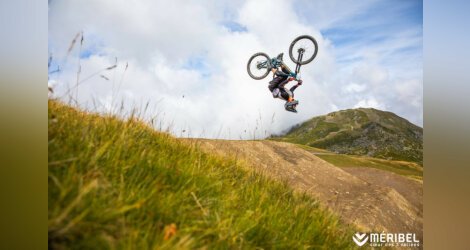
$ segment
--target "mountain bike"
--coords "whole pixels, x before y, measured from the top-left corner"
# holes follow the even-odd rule
[[[282,65],[284,67],[289,71],[291,76],[295,78],[298,82],[297,76],[299,75],[301,65],[305,65],[313,61],[317,54],[318,50],[318,45],[316,40],[312,36],[306,35],[302,35],[293,40],[289,47],[289,56],[292,61],[297,64],[294,72],[287,67],[281,58],[277,57],[271,58],[265,53],[261,52],[256,53],[250,57],[248,61],[247,68],[248,73],[250,77],[256,80],[260,80],[265,78],[269,73],[272,69]]]

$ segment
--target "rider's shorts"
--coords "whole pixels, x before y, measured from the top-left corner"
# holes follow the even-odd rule
[[[276,88],[272,91],[273,97],[274,98],[278,98],[287,101],[292,94],[292,92],[284,88],[284,91],[282,91],[278,88]]]

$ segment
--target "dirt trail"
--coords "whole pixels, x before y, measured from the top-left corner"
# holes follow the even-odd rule
[[[307,151],[288,143],[269,141],[243,141],[196,139],[183,139],[188,142],[197,144],[208,151],[233,156],[244,159],[254,168],[263,172],[275,178],[285,180],[296,189],[308,192],[319,198],[320,202],[338,213],[346,223],[353,223],[365,232],[414,233],[418,235],[422,243],[422,229],[423,225],[422,212],[422,203],[416,203],[417,199],[423,198],[404,195],[407,189],[372,181],[365,176],[358,177],[359,173],[351,174],[338,167],[330,164]]]
[[[341,167],[341,169],[367,182],[377,185],[382,186],[386,186],[395,189],[399,193],[409,202],[414,206],[418,208],[419,212],[419,216],[422,217],[423,209],[423,185],[419,181],[413,180],[404,176],[400,175],[387,171],[379,169],[362,167]]]

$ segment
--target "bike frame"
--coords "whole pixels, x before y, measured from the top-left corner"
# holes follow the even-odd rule
[[[289,72],[292,72],[282,60],[278,60],[277,58],[273,58],[269,60],[271,60],[271,64],[276,66],[276,68],[281,65],[286,68],[287,68]],[[268,68],[269,70],[268,61],[262,61],[257,64],[257,68],[259,69],[264,68]],[[297,79],[297,76],[300,71],[301,64],[297,62],[294,74],[296,79],[295,80],[299,81],[299,79]],[[298,56],[298,62],[302,62],[301,61],[303,57],[304,50],[301,47],[298,51],[299,55]]]

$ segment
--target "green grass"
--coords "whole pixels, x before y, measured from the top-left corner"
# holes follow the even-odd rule
[[[319,154],[315,155],[322,159],[336,166],[343,167],[351,167],[355,166],[362,167],[375,168],[393,172],[402,175],[410,177],[415,179],[422,180],[423,172],[423,168],[418,164],[413,162],[385,160],[381,159],[366,157],[348,155],[340,154]]]
[[[322,248],[327,249],[354,248],[351,238],[356,229],[341,224],[339,218],[319,205],[318,201],[305,194],[294,192],[284,183],[275,181],[248,169],[242,162],[205,153],[197,147],[185,144],[169,135],[155,131],[136,119],[121,121],[114,117],[94,115],[78,111],[49,99],[48,207],[49,248],[86,249],[147,249],[151,248],[166,249],[198,248],[219,249],[246,249],[263,248],[267,249]],[[165,239],[165,227],[175,224],[177,230],[175,235]]]
[[[326,122],[318,118],[314,118],[304,123],[301,126],[294,130],[290,133],[283,137],[275,137],[269,138],[272,140],[289,142],[293,143],[306,145],[313,141],[320,139],[326,136],[332,132],[336,132],[340,130],[340,128],[337,124]],[[312,123],[315,123],[315,129],[308,129]]]
[[[423,167],[415,162],[404,161],[386,160],[377,158],[361,156],[338,154],[322,149],[300,144],[293,144],[314,154],[320,158],[336,166],[341,167],[362,167],[375,168],[383,170],[389,171],[418,180],[422,180],[423,172]]]
[[[329,151],[324,149],[316,148],[311,146],[300,144],[295,144],[294,142],[294,145],[298,147],[311,152],[328,153],[333,153]]]

